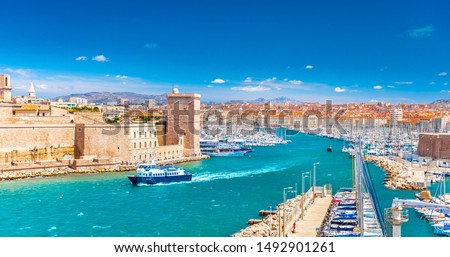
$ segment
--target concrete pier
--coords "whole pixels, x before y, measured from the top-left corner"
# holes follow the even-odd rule
[[[320,228],[328,209],[332,199],[331,185],[327,185],[325,186],[316,186],[314,191],[311,187],[303,196],[299,194],[296,198],[288,199],[284,204],[280,203],[272,213],[266,216],[258,223],[251,222],[251,225],[232,235],[234,237],[274,237],[297,236],[316,236],[316,228]],[[292,231],[295,223],[296,228],[295,232]],[[260,213],[270,213],[267,211],[260,211]]]
[[[292,232],[292,226],[290,232],[292,233],[288,236],[295,237],[317,237],[317,229],[320,228],[324,220],[332,200],[332,195],[320,198],[316,198],[309,208],[305,212],[303,219],[299,219],[296,223],[296,228],[295,232]]]

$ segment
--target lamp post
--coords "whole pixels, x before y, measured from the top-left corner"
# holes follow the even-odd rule
[[[315,194],[316,179],[316,165],[320,165],[320,162],[317,162],[313,163],[313,191]]]
[[[308,177],[309,172],[306,172],[302,173],[302,200],[301,204],[302,202],[301,214],[301,218],[303,221],[304,211],[304,203],[305,191],[304,193],[305,189],[305,180],[304,182],[305,177]]]
[[[312,185],[312,176],[309,176],[309,186],[311,189]],[[308,172],[311,174],[311,171]],[[307,190],[306,189],[306,191],[307,191]]]
[[[273,219],[272,216],[272,206],[268,207],[270,208],[270,215],[269,213],[270,219],[270,224],[269,237],[272,237]]]
[[[286,207],[285,209],[286,195],[286,190],[291,190],[294,188],[290,187],[285,187],[287,188],[283,188],[283,231],[282,229],[283,233],[283,238],[285,235],[285,230],[286,218],[285,211]]]

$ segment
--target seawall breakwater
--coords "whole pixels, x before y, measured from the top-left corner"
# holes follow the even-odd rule
[[[314,194],[311,188],[309,191],[304,194],[304,198],[300,195],[291,199],[289,199],[284,203],[277,204],[277,208],[271,212],[266,210],[261,210],[259,214],[267,215],[260,220],[250,219],[248,223],[249,226],[230,236],[233,237],[274,237],[285,236],[291,234],[293,225],[308,208],[314,202]]]
[[[404,163],[395,160],[391,160],[384,156],[366,156],[365,160],[373,163],[381,168],[386,171],[385,186],[390,189],[409,190],[422,190],[426,188],[426,184],[421,175],[420,176],[420,171],[413,171]]]
[[[76,174],[102,173],[113,172],[122,172],[133,171],[138,167],[135,165],[129,165],[118,163],[89,164],[83,165],[79,165],[75,168],[71,165],[59,163],[55,163],[51,165],[46,166],[33,164],[28,164],[26,168],[20,167],[16,167],[5,169],[0,169],[0,180],[13,180],[31,178],[40,177],[63,176],[63,175]],[[160,165],[168,165],[193,161],[208,159],[210,156],[203,156],[199,157],[185,157],[173,160],[157,161],[156,163]]]

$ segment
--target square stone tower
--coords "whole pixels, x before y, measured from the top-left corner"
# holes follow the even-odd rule
[[[178,89],[174,88],[172,93],[167,94],[167,120],[166,143],[168,145],[175,145],[181,143],[184,145],[184,156],[190,157],[201,156],[200,147],[200,103],[201,95],[197,94],[183,94],[179,93]]]
[[[0,102],[11,102],[11,92],[10,79],[10,75],[8,74],[0,74]]]

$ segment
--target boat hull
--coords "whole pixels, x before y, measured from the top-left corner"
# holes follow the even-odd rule
[[[191,181],[192,179],[192,174],[187,174],[178,176],[156,177],[152,177],[134,176],[128,176],[129,180],[131,181],[133,185],[147,185],[158,184],[171,183],[180,182]]]
[[[245,152],[236,151],[234,152],[226,152],[210,153],[206,153],[211,157],[241,157],[245,155]]]

